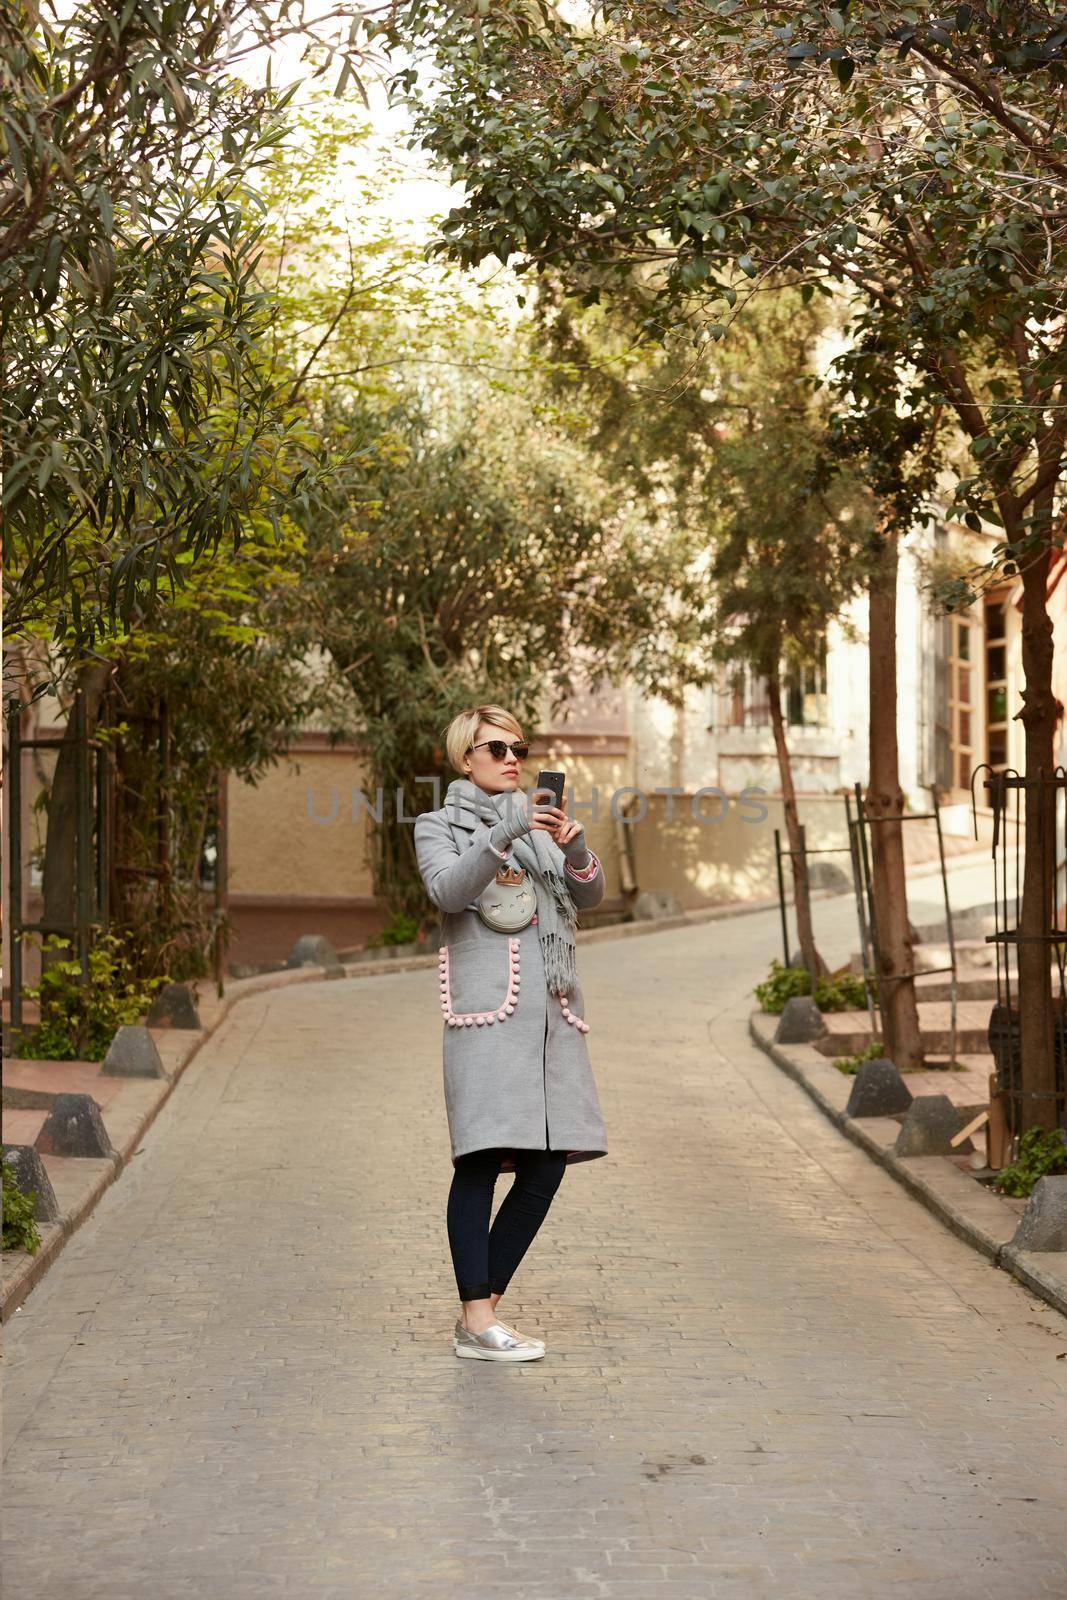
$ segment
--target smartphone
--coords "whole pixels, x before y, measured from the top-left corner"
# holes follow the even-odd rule
[[[561,807],[566,775],[561,771],[541,769],[538,774],[535,786],[535,790],[547,789],[552,791],[554,798],[553,802],[557,807]]]

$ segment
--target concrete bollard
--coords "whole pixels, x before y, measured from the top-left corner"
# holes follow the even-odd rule
[[[632,906],[632,915],[635,920],[660,920],[668,918],[680,917],[683,913],[681,905],[676,896],[670,891],[645,890],[639,893]]]
[[[286,968],[297,968],[305,966],[340,967],[342,964],[334,946],[324,935],[301,935],[295,943],[286,961]]]
[[[59,1093],[35,1141],[36,1152],[72,1157],[103,1157],[116,1155],[103,1122],[99,1106],[90,1095],[83,1093]]]
[[[146,1026],[136,1024],[120,1025],[113,1039],[101,1067],[102,1074],[129,1077],[150,1077],[166,1078],[167,1074],[155,1043]]]
[[[153,1002],[145,1021],[146,1028],[168,1028],[198,1030],[202,1026],[190,986],[185,983],[168,983],[160,989]]]
[[[1067,1252],[1067,1175],[1046,1175],[1036,1182],[1011,1243],[1016,1249],[1039,1252]]]
[[[38,1151],[32,1146],[3,1143],[1,1153],[3,1158],[5,1183],[11,1183],[24,1194],[32,1190],[36,1193],[34,1217],[38,1223],[56,1223],[60,1215],[55,1193]]]
[[[853,1117],[869,1117],[888,1116],[907,1111],[913,1101],[913,1097],[896,1065],[885,1056],[863,1062],[858,1068],[846,1108],[846,1115]]]
[[[969,1108],[958,1108],[946,1095],[926,1095],[913,1098],[894,1146],[895,1153],[900,1156],[969,1154],[975,1147],[969,1137],[954,1147],[950,1140],[974,1117]]]
[[[811,996],[794,996],[785,1003],[774,1037],[774,1043],[783,1044],[808,1043],[825,1036],[828,1031],[822,1015]]]

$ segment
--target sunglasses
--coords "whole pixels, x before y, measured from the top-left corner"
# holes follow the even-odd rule
[[[519,741],[509,744],[501,740],[488,740],[479,745],[472,745],[471,750],[486,747],[495,761],[504,761],[510,750],[521,764],[528,755],[530,747],[526,741]]]

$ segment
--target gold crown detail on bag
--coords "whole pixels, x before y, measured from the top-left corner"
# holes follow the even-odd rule
[[[536,912],[536,897],[525,869],[506,862],[497,871],[494,879],[476,900],[475,905],[481,920],[494,931],[512,933],[520,930],[529,924]]]

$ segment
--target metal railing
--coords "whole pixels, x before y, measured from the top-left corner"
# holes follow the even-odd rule
[[[1057,1125],[1067,1127],[1067,907],[1055,892],[1067,859],[1067,771],[1062,767],[1028,777],[1013,769],[996,770],[986,764],[976,767],[971,778],[972,815],[977,839],[976,781],[983,771],[993,817],[994,931],[985,938],[995,949],[996,1001],[989,1022],[989,1043],[996,1067],[997,1085],[1004,1102],[1008,1136],[1014,1145],[1022,1129],[1023,1101],[1033,1099],[1052,1102]],[[1040,997],[1021,994],[1018,957],[1021,945],[1037,942],[1048,950],[1048,996],[1052,1002],[1053,1088],[1024,1090],[1021,1029],[1022,1004],[1037,1007]],[[1045,926],[1040,933],[1021,932],[1024,848],[1028,816],[1038,835],[1031,843],[1041,864],[1039,890]]]
[[[22,738],[20,709],[10,711],[7,718],[9,807],[7,866],[9,891],[10,965],[10,1013],[13,1029],[22,1028],[24,1011],[24,973],[22,941],[28,933],[64,935],[72,939],[84,982],[88,980],[89,956],[94,929],[107,929],[110,915],[109,895],[110,825],[113,782],[111,764],[105,743],[88,736],[84,692],[76,690],[67,726],[56,734]],[[25,751],[35,749],[57,750],[74,747],[75,832],[74,867],[74,921],[24,918],[22,795],[22,758]],[[106,699],[101,708],[101,726],[106,726]]]
[[[791,962],[783,861],[788,858],[793,879],[794,907],[796,902],[796,858],[800,856],[806,860],[814,856],[846,854],[850,857],[854,892],[860,913],[861,946],[868,1011],[874,1039],[880,1038],[872,997],[872,986],[867,965],[866,940],[862,911],[860,887],[860,870],[855,854],[851,820],[849,820],[846,794],[846,818],[849,822],[849,844],[845,846],[806,847],[806,826],[799,823],[800,849],[782,848],[780,829],[774,829],[776,873],[783,944],[783,964],[789,966]],[[813,991],[817,974],[811,973]]]
[[[66,724],[52,732],[24,739],[20,709],[12,709],[7,716],[9,820],[6,855],[11,955],[7,980],[11,1031],[21,1030],[25,1022],[26,984],[23,941],[27,935],[60,935],[71,939],[84,983],[88,981],[90,953],[97,935],[124,921],[130,888],[154,882],[166,891],[173,869],[166,792],[171,779],[169,721],[164,704],[152,715],[124,709],[120,717],[112,694],[102,696],[94,731],[89,735],[84,691],[74,692]],[[33,750],[74,750],[74,920],[42,917],[34,922],[25,915],[24,753]],[[154,858],[144,866],[125,862],[126,841],[118,836],[123,815],[119,800],[116,743],[124,723],[140,724],[143,749],[154,748],[160,786]],[[228,823],[225,773],[218,773],[212,822],[216,854],[214,868],[209,960],[218,992],[222,994],[226,970],[228,909]],[[197,865],[197,883],[205,889]]]
[[[879,1013],[884,1017],[887,986],[893,982],[912,981],[921,974],[950,974],[950,1064],[955,1061],[958,1029],[958,966],[937,787],[930,784],[931,810],[927,812],[905,812],[899,817],[871,817],[863,797],[862,785],[857,781],[851,798],[846,792],[845,802],[850,841],[854,856],[854,877],[857,887],[857,911],[863,956],[864,975],[868,982],[868,994],[875,993]],[[949,958],[948,966],[889,973],[884,972],[878,943],[875,896],[868,829],[875,825],[890,821],[903,823],[930,820],[935,824]]]

